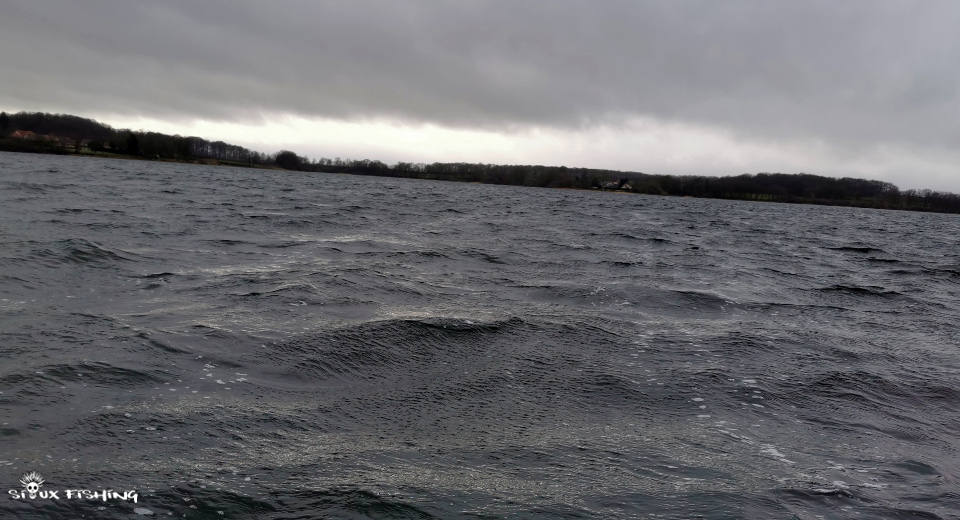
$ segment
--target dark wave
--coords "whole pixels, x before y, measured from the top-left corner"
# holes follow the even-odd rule
[[[869,246],[857,246],[849,245],[851,246],[828,247],[827,249],[838,251],[852,252],[863,253],[882,253],[886,252],[882,249]]]
[[[72,238],[49,243],[41,248],[33,250],[31,256],[38,261],[52,265],[75,264],[85,266],[101,268],[111,268],[126,263],[139,261],[138,256],[115,249],[112,249],[88,240]]]
[[[834,285],[829,287],[825,287],[817,290],[826,293],[844,293],[852,295],[861,296],[891,297],[902,295],[898,291],[888,290],[882,287],[868,287],[849,285]]]

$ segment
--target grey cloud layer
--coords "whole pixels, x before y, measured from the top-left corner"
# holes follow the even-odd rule
[[[136,114],[154,117],[256,118],[269,111],[349,119],[390,118],[460,127],[504,128],[535,125],[572,128],[640,116],[724,128],[747,136],[780,139],[816,138],[853,145],[888,143],[948,149],[960,143],[960,2],[863,0],[833,1],[501,1],[479,2],[403,1],[121,1],[47,2],[6,0],[0,18],[0,65],[6,77],[0,86],[0,103],[56,107],[64,111]]]

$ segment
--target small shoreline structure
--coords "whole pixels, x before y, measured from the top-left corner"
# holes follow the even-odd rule
[[[560,166],[457,163],[419,163],[399,162],[389,165],[377,160],[308,159],[288,150],[267,154],[223,142],[145,131],[119,130],[93,120],[70,115],[21,112],[13,115],[2,112],[0,116],[0,151],[69,155],[274,169],[307,172],[363,175],[551,188],[587,190],[654,195],[855,207],[960,214],[960,195],[934,190],[902,190],[889,182],[852,178],[836,178],[807,174],[760,173],[721,177],[656,175],[637,172]]]

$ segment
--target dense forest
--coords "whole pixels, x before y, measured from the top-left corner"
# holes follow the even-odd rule
[[[455,163],[414,163],[400,162],[390,165],[377,160],[308,159],[288,150],[267,154],[219,141],[211,142],[201,138],[113,128],[93,120],[69,115],[21,112],[14,114],[0,113],[0,150],[47,153],[71,153],[199,162],[211,162],[241,166],[280,168],[293,171],[339,173],[554,188],[618,190],[644,194],[848,206],[950,213],[960,213],[960,195],[928,190],[902,190],[888,182],[850,178],[839,179],[808,174],[762,173],[723,177],[654,175],[636,172],[556,166]],[[16,130],[34,132],[39,138],[25,139],[8,137]],[[57,136],[67,139],[56,142],[42,136]]]
[[[95,155],[121,155],[155,159],[166,159],[186,161],[193,159],[211,159],[221,162],[242,165],[273,164],[276,154],[269,155],[219,141],[212,142],[196,137],[186,137],[143,131],[119,130],[93,120],[70,115],[21,112],[14,114],[0,113],[0,150],[11,151],[28,151],[44,153],[78,153],[85,152]],[[29,131],[41,136],[53,136],[69,139],[71,146],[45,139],[1,139],[17,130]]]

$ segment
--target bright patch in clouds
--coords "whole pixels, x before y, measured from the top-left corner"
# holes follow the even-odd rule
[[[265,123],[244,123],[202,120],[181,122],[160,119],[93,116],[118,128],[140,129],[224,141],[267,153],[288,149],[312,159],[329,158],[380,160],[386,162],[458,162],[561,165],[680,175],[732,175],[761,172],[810,173],[840,177],[855,177],[885,180],[904,188],[927,188],[960,191],[956,165],[960,163],[960,153],[910,149],[901,145],[876,146],[854,150],[840,150],[821,141],[787,141],[747,139],[728,130],[637,118],[616,126],[604,125],[575,130],[544,127],[527,127],[503,132],[447,128],[434,125],[410,125],[385,121],[355,122],[279,115],[265,118]],[[927,175],[922,180],[914,177],[918,167]]]

